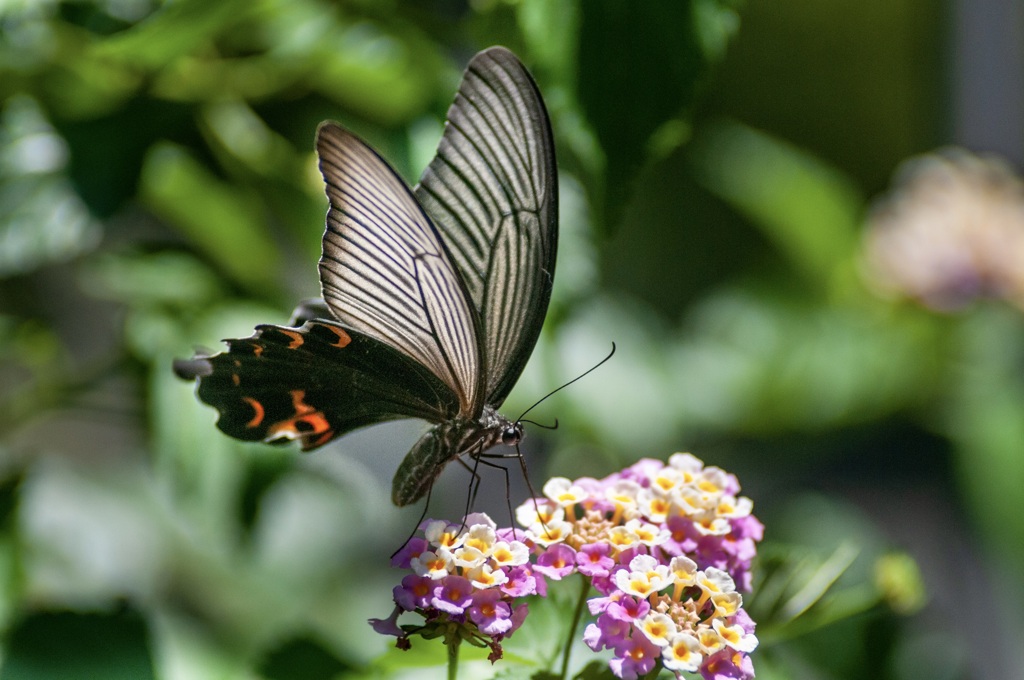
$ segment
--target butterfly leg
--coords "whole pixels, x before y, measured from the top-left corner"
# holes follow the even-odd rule
[[[540,512],[536,502],[538,496],[531,483],[525,458],[521,452],[518,443],[515,446],[515,452],[482,454],[480,458],[486,458],[503,459],[514,458],[518,459],[524,479],[526,483],[531,499],[539,516]],[[515,532],[514,515],[511,507],[509,473],[507,468],[499,464],[482,461],[486,465],[501,469],[505,475],[506,493],[506,499],[510,515],[513,519],[512,527]]]
[[[482,477],[479,472],[479,466],[483,465],[500,470],[504,476],[506,495],[506,503],[508,508],[511,524],[514,530],[514,516],[511,505],[510,479],[507,467],[489,461],[488,458],[507,458],[515,454],[483,454],[485,441],[482,437],[478,442],[471,447],[466,453],[473,461],[472,466],[460,456],[456,460],[472,475],[471,488],[467,501],[464,517],[469,514],[474,504],[482,481]]]
[[[476,468],[476,464],[471,465],[460,458],[455,459],[471,476],[469,491],[467,495],[467,501],[464,515],[468,513],[475,499],[481,480],[481,478]],[[474,461],[476,460],[474,456]]]
[[[419,518],[415,524],[412,531],[407,538],[390,556],[392,560],[408,543],[416,534],[420,529],[427,515],[430,503],[433,486],[433,484],[431,484],[426,493],[426,498],[422,512]]]
[[[455,459],[471,474],[470,490],[467,499],[466,507],[464,513],[463,528],[465,528],[464,522],[466,517],[470,512],[475,502],[482,480],[478,470],[481,460],[484,440],[480,439],[467,453],[473,459],[473,465],[471,466],[460,456]]]
[[[512,487],[509,476],[509,469],[502,465],[484,459],[497,459],[518,458],[523,477],[526,481],[526,487],[529,491],[530,498],[537,504],[537,495],[534,491],[534,486],[529,481],[529,474],[526,470],[526,462],[519,450],[519,445],[516,443],[515,454],[478,454],[476,463],[501,470],[505,477],[505,504],[508,508],[510,525],[512,529],[512,535],[517,541],[515,522],[515,514],[512,510]]]

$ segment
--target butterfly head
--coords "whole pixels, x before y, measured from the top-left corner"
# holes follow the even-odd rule
[[[508,423],[501,432],[501,443],[507,446],[515,446],[519,444],[525,435],[522,422],[518,421]]]

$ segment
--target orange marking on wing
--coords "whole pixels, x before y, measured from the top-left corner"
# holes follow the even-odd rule
[[[334,435],[333,430],[329,430],[323,433],[316,441],[311,444],[307,445],[307,448],[313,448],[318,447],[324,444],[331,439]]]
[[[236,386],[236,387],[240,385],[240,378],[238,374],[234,372],[231,376],[232,383]]]
[[[351,337],[342,329],[331,325],[326,325],[323,327],[327,328],[333,332],[338,336],[337,342],[331,344],[342,349],[347,346],[351,341]]]
[[[253,350],[253,354],[257,357],[261,356],[263,351],[263,347],[260,345],[255,344],[252,346]]]
[[[315,412],[315,408],[309,405],[304,402],[305,396],[305,390],[292,390],[290,393],[292,398],[293,406],[297,414],[303,415],[304,414]]]
[[[265,409],[259,401],[249,397],[242,397],[242,399],[252,407],[255,413],[254,417],[244,426],[250,429],[259,426],[263,420],[265,415]]]
[[[268,431],[268,439],[283,435],[292,438],[301,438],[307,442],[311,437],[319,436],[311,446],[318,446],[330,439],[333,434],[332,428],[324,414],[313,407],[305,403],[305,390],[291,390],[291,396],[296,416],[274,424]],[[305,426],[300,428],[300,423]]]
[[[304,339],[302,335],[297,332],[279,328],[278,330],[283,334],[292,339],[288,346],[288,349],[296,349],[304,343]]]

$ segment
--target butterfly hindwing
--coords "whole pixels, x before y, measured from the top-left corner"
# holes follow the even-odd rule
[[[486,403],[498,407],[516,382],[540,333],[551,293],[557,244],[557,180],[553,139],[545,106],[533,79],[515,55],[503,47],[492,47],[476,55],[469,63],[455,99],[448,112],[446,126],[435,158],[424,172],[414,193],[444,238],[446,246],[460,272],[481,321]]]
[[[319,447],[337,436],[363,426],[392,419],[412,417],[441,422],[458,414],[458,400],[452,391],[425,368],[388,345],[339,324],[320,320],[307,322],[299,328],[261,324],[250,338],[228,340],[229,351],[210,357],[200,357],[175,364],[179,375],[187,378],[200,377],[198,397],[219,411],[218,427],[227,434],[241,440],[271,442],[298,439],[304,450]]]

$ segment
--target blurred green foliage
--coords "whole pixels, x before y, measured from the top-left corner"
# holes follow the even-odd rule
[[[561,242],[555,295],[543,339],[505,411],[513,414],[619,345],[614,361],[545,404],[538,418],[560,419],[557,433],[530,432],[527,449],[535,484],[547,474],[606,475],[640,456],[663,457],[681,448],[737,473],[768,528],[759,593],[751,604],[763,643],[754,657],[759,677],[922,678],[1013,677],[1024,582],[1024,322],[1019,311],[992,301],[950,316],[876,298],[860,277],[860,234],[869,197],[883,190],[899,160],[945,142],[943,19],[926,0],[886,2],[735,1],[353,0],[8,0],[0,2],[0,626],[0,678],[268,678],[409,677],[444,654],[430,647],[390,653],[364,620],[388,613],[392,575],[380,567],[419,516],[390,508],[384,489],[419,425],[394,424],[351,435],[314,456],[227,440],[169,367],[172,358],[287,318],[291,304],[318,294],[316,268],[325,202],[311,147],[317,123],[335,117],[367,139],[412,182],[432,155],[462,67],[476,50],[501,42],[520,54],[537,79],[553,118],[561,177]],[[509,643],[505,677],[524,676],[549,657],[561,623],[556,593]],[[454,501],[431,508],[435,517],[460,513],[465,481],[456,470],[444,476]],[[505,512],[500,479],[483,489],[495,518]],[[466,661],[466,674],[495,672],[485,661]],[[585,648],[574,657],[580,670],[592,659]]]

